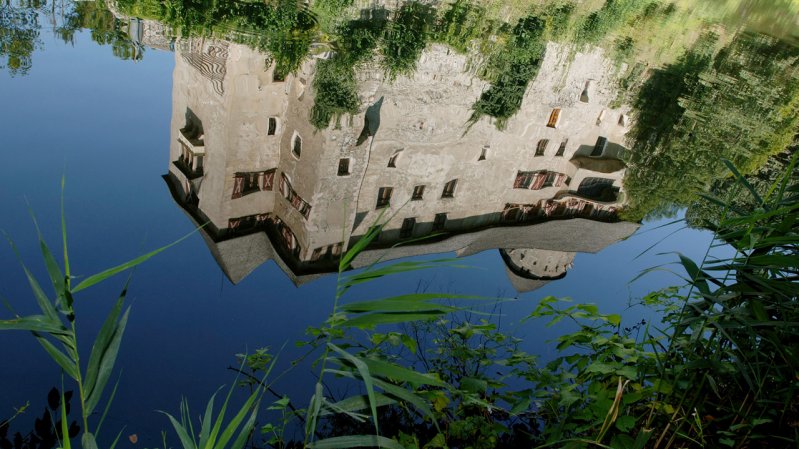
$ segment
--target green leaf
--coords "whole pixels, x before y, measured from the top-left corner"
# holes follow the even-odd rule
[[[176,432],[181,442],[183,449],[198,449],[184,426],[176,420],[173,416],[168,413],[160,411],[167,416]],[[183,401],[185,402],[185,398]]]
[[[317,382],[314,395],[311,397],[306,416],[306,438],[314,432],[315,432],[318,418],[320,414],[323,396],[323,387],[321,382]]]
[[[235,431],[239,427],[249,411],[255,408],[262,389],[256,388],[239,411],[231,420],[221,434],[218,441],[213,447],[217,449],[224,449]]]
[[[392,449],[406,449],[394,440],[384,437],[376,435],[352,435],[348,436],[334,437],[321,440],[311,443],[308,447],[311,449],[343,449],[355,447],[376,447]]]
[[[340,348],[332,343],[328,343],[328,347],[342,356],[356,367],[366,388],[372,414],[374,427],[377,434],[379,432],[377,413],[377,406],[372,378],[368,366],[365,362]]]
[[[618,429],[623,432],[629,432],[635,425],[635,419],[633,416],[625,415],[621,416],[617,419],[615,424]]]
[[[44,337],[35,332],[32,334],[55,362],[73,379],[77,381],[80,378],[78,368],[74,360],[73,360],[58,349],[49,341]]]
[[[355,245],[346,252],[341,259],[339,265],[339,272],[345,271],[349,266],[352,261],[359,254],[379,235],[382,230],[383,225],[371,226],[366,234],[357,241]],[[376,220],[376,222],[380,222],[385,212],[385,208],[380,214]]]
[[[346,412],[353,412],[367,409],[371,407],[368,396],[362,395],[352,396],[332,404],[334,409]],[[382,407],[382,406],[395,404],[396,400],[390,398],[382,394],[375,392],[375,399],[377,407]],[[331,413],[331,411],[326,411],[321,414],[326,415]]]
[[[130,306],[125,312],[120,320],[117,324],[110,342],[102,355],[97,374],[97,379],[93,389],[87,395],[85,406],[85,413],[90,415],[98,403],[102,394],[104,388],[110,376],[117,357],[122,338],[127,322],[130,310]]]
[[[230,449],[242,449],[245,445],[254,428],[260,402],[260,400],[253,405],[251,413],[249,419],[245,422],[240,431],[236,439],[233,443]]]
[[[69,436],[69,428],[66,409],[66,403],[63,392],[63,386],[62,384],[61,403],[61,421],[62,449],[71,449],[71,444]]]
[[[98,449],[97,443],[93,434],[89,432],[84,432],[81,438],[81,443],[82,449]]]
[[[705,272],[701,271],[694,261],[682,254],[678,253],[680,261],[690,278],[692,284],[704,295],[710,295],[710,291],[706,280],[710,277]]]
[[[63,296],[66,289],[64,276],[59,266],[49,248],[46,244],[40,231],[37,223],[36,227],[39,239],[40,247],[45,263],[45,266],[49,276],[56,295],[59,296]],[[71,304],[67,304],[67,308],[71,309]]]
[[[204,414],[203,413],[199,441],[199,447],[204,448],[209,447],[209,438],[211,430],[211,423],[213,415],[213,407],[216,395],[219,391],[218,389],[211,397],[208,402]],[[210,447],[213,447],[214,441],[210,441]]]
[[[186,239],[203,227],[201,226],[177,240],[169,244],[129,261],[91,276],[85,279],[76,286],[75,288],[71,289],[71,293],[76,293],[84,289],[92,286],[103,281],[108,278],[128,269],[132,268],[146,261],[161,252],[177,244]]]
[[[486,380],[472,377],[463,377],[460,382],[460,389],[468,392],[478,394],[483,393],[488,389],[488,384]]]
[[[377,325],[402,323],[416,321],[433,320],[445,314],[443,311],[429,311],[427,312],[405,313],[401,312],[379,313],[372,313],[359,316],[355,318],[346,320],[343,324],[343,326],[373,329]]]
[[[121,373],[115,384],[107,401],[102,414],[95,430],[95,434],[99,436],[103,424],[112,404],[116,394],[119,384],[121,377]],[[118,439],[121,434],[121,431],[116,438]],[[114,446],[116,443],[115,439]]]
[[[530,398],[527,398],[513,405],[512,409],[510,411],[510,415],[518,415],[526,411],[530,408],[532,402]]]
[[[631,449],[643,449],[650,438],[654,429],[648,429],[642,428],[639,432],[637,436]]]
[[[767,205],[753,187],[747,180],[738,170],[733,163],[729,160],[723,158],[723,162],[733,174],[742,185],[751,193],[753,197],[756,201],[759,206],[766,208],[768,207]]]
[[[372,375],[399,381],[407,382],[418,385],[430,385],[445,388],[447,384],[433,374],[421,373],[404,367],[397,364],[372,358],[362,358],[361,360],[367,365]]]
[[[86,371],[86,375],[84,381],[84,387],[87,397],[91,396],[99,377],[100,366],[104,356],[108,350],[114,335],[117,325],[118,318],[122,308],[127,288],[127,283],[126,285],[102,326],[93,344]]]
[[[427,400],[418,395],[414,392],[379,379],[373,379],[374,385],[383,390],[386,395],[390,396],[402,401],[408,402],[415,406],[422,414],[433,420],[433,424],[438,427],[437,422],[435,421],[433,413],[428,404]],[[327,369],[326,372],[354,379],[358,378],[354,374],[348,371]]]
[[[60,321],[54,322],[47,317],[42,315],[30,315],[32,316],[20,317],[8,320],[0,320],[0,330],[21,330],[45,333],[51,334],[55,336],[60,335],[70,336],[71,333]]]
[[[64,278],[66,286],[65,291],[69,291],[70,273],[70,268],[67,244],[67,231],[65,217],[64,197],[65,185],[65,175],[62,175],[61,184],[61,197],[60,201],[61,215],[61,225],[63,249],[64,267],[65,278]]]

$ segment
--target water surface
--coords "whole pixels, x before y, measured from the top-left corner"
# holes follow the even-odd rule
[[[168,423],[153,410],[174,410],[183,394],[198,406],[220,385],[231,382],[235,354],[289,343],[281,357],[291,360],[307,326],[320,324],[332,310],[335,258],[378,220],[387,220],[382,237],[354,264],[361,267],[379,257],[421,260],[458,255],[469,268],[441,268],[378,280],[352,292],[352,300],[420,289],[519,298],[502,306],[502,327],[525,339],[526,350],[546,356],[558,331],[518,324],[547,294],[598,303],[608,312],[623,312],[626,326],[650,315],[626,307],[647,292],[679,281],[661,271],[629,284],[642,270],[676,259],[656,253],[679,252],[701,261],[712,236],[700,226],[718,211],[696,202],[695,191],[716,186],[725,175],[721,157],[751,171],[788,145],[796,127],[795,5],[758,2],[648,2],[582,3],[570,8],[455,4],[432,7],[417,3],[339,8],[327,1],[302,8],[290,3],[274,6],[234,2],[215,5],[128,1],[116,3],[3,3],[2,29],[0,201],[4,208],[0,225],[15,241],[25,262],[44,280],[30,211],[53,247],[58,243],[60,182],[63,178],[72,271],[85,276],[177,239],[208,221],[205,229],[135,270],[130,294],[133,310],[118,364],[122,375],[111,425],[139,435],[139,444],[156,445]],[[35,415],[49,388],[62,382],[58,369],[28,335],[3,333],[0,417],[30,400]],[[115,278],[78,298],[82,342],[90,341],[125,280]],[[0,292],[17,313],[32,313],[34,305],[13,251],[6,249],[0,259]],[[309,369],[301,367],[276,386],[302,403],[314,379]],[[686,214],[698,229],[660,226]]]

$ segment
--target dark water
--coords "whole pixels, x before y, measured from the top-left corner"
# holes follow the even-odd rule
[[[751,13],[753,25],[708,25],[718,36],[703,48],[702,29],[694,28],[671,47],[645,46],[634,28],[615,31],[639,38],[633,53],[593,48],[623,48],[614,37],[584,38],[579,51],[541,41],[537,51],[510,26],[483,25],[516,47],[490,50],[482,74],[440,41],[428,43],[415,72],[403,69],[408,57],[385,69],[378,61],[335,62],[347,54],[347,35],[336,36],[340,46],[309,46],[317,29],[333,29],[330,10],[307,12],[311,25],[293,25],[300,49],[336,53],[331,59],[292,58],[275,50],[279,32],[253,30],[254,18],[243,32],[225,35],[226,22],[209,20],[186,23],[137,3],[115,5],[116,19],[100,4],[39,5],[4,3],[1,27],[24,37],[25,25],[37,30],[33,51],[21,59],[4,45],[0,87],[0,206],[0,223],[35,274],[45,279],[31,214],[36,217],[46,240],[57,248],[62,175],[72,272],[86,276],[175,240],[209,219],[212,225],[136,269],[129,295],[133,309],[117,366],[122,375],[109,426],[139,436],[139,445],[154,446],[169,423],[154,410],[175,410],[182,395],[199,407],[218,386],[233,382],[234,354],[288,344],[280,357],[288,361],[297,355],[292,343],[303,337],[305,327],[323,322],[331,310],[336,280],[324,255],[339,242],[351,243],[380,215],[375,200],[390,194],[389,210],[395,214],[379,244],[358,263],[368,263],[381,248],[432,232],[436,214],[446,213],[445,235],[434,242],[387,250],[389,259],[414,253],[414,260],[437,258],[465,248],[464,268],[439,268],[378,280],[351,292],[354,300],[419,289],[518,298],[502,305],[502,328],[525,339],[524,348],[545,358],[551,349],[544,344],[560,330],[518,323],[547,295],[597,303],[607,312],[621,313],[627,326],[651,315],[626,306],[647,292],[680,282],[663,270],[629,284],[644,269],[676,260],[675,251],[701,261],[713,236],[708,231],[667,224],[685,215],[691,185],[711,186],[724,172],[708,162],[725,156],[753,169],[781,144],[781,126],[796,125],[788,107],[796,96],[796,54],[786,33],[796,21],[793,5],[721,4],[709,15],[721,21]],[[62,383],[59,370],[29,336],[7,332],[0,335],[0,418],[29,401],[34,408],[20,423],[38,413],[49,387]],[[82,343],[88,345],[125,280],[121,275],[77,297]],[[709,101],[712,92],[729,92],[736,58],[753,61],[768,48],[769,67],[748,72],[769,99],[747,109],[748,97]],[[14,253],[6,247],[0,254],[0,295],[17,314],[33,313],[35,306]],[[331,76],[340,86],[351,80],[348,65],[358,69],[354,106],[339,100],[327,122],[312,101],[326,88],[312,76]],[[191,127],[203,127],[205,160],[201,182],[186,190],[179,136],[200,137]],[[701,151],[729,136],[712,135],[734,111],[731,127],[763,152],[717,153]],[[304,401],[314,376],[302,366],[280,381],[275,389]],[[275,169],[274,185],[237,198],[235,180]],[[671,122],[669,104],[687,98],[703,104]],[[549,178],[539,190],[528,173],[543,171],[568,176],[570,185]],[[706,91],[670,82],[673,73],[694,73]],[[381,100],[380,125],[366,123],[367,108]],[[558,267],[545,270],[518,262],[521,254]],[[780,110],[782,115],[767,118],[775,126],[749,126],[763,120],[749,115]],[[593,209],[569,212],[568,199],[587,201]],[[662,33],[673,40],[675,19],[662,17]],[[572,88],[593,79],[587,103]],[[294,194],[280,192],[280,173],[288,174]],[[426,185],[422,204],[410,199],[415,185]],[[295,131],[303,138],[302,156],[292,156]],[[686,148],[694,151],[671,160],[639,155],[678,154]],[[349,158],[348,177],[337,177],[341,158]],[[37,27],[11,14],[30,10]],[[277,117],[276,136],[269,137],[269,117]],[[544,137],[550,139],[542,156],[534,155]],[[562,139],[569,138],[564,156],[555,154]],[[301,216],[302,206],[292,195],[309,204],[308,218]],[[636,62],[647,65],[638,78],[632,76]],[[459,180],[448,204],[447,183]],[[249,229],[238,221],[251,215],[256,222]],[[502,103],[520,92],[519,105]],[[74,34],[63,39],[67,23],[73,23]],[[694,206],[695,218],[713,213]],[[593,188],[587,178],[606,179]],[[781,21],[768,21],[781,7]],[[356,145],[366,127],[366,142]],[[169,31],[153,39],[153,30]]]

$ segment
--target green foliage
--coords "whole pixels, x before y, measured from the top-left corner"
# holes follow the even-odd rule
[[[435,13],[433,7],[413,1],[404,4],[395,14],[393,19],[387,24],[381,45],[382,63],[389,79],[393,80],[400,75],[408,75],[414,72],[418,60],[429,41]]]
[[[105,409],[95,427],[89,427],[89,419],[99,404],[113,369],[125,329],[130,308],[121,313],[127,290],[127,282],[123,288],[115,304],[94,340],[87,364],[82,368],[76,336],[78,322],[74,310],[75,294],[99,283],[114,275],[134,267],[176,243],[158,249],[130,261],[87,277],[76,286],[72,286],[73,275],[71,274],[67,247],[67,234],[62,200],[62,220],[63,269],[44,240],[34,219],[38,231],[40,248],[53,293],[51,297],[47,295],[41,285],[24,263],[19,260],[41,314],[37,315],[21,316],[0,320],[0,330],[28,330],[48,354],[78,386],[83,428],[82,445],[84,449],[96,449],[95,439],[101,428],[116,391],[116,386],[107,401]],[[63,398],[61,399],[63,420],[66,421]],[[12,249],[19,256],[15,246],[9,237]],[[69,440],[65,437],[64,448],[69,447]]]
[[[652,5],[656,5],[655,1],[629,0],[605,0],[604,5],[598,10],[590,14],[583,19],[577,34],[577,41],[584,43],[597,43],[616,29],[634,17],[640,12],[648,9]]]
[[[626,213],[628,219],[639,219],[648,213],[667,210],[675,205],[689,205],[694,197],[724,175],[723,159],[729,159],[746,174],[764,163],[768,156],[784,150],[791,142],[799,121],[797,111],[799,107],[799,52],[797,48],[766,36],[743,33],[735,36],[731,43],[714,55],[716,37],[709,34],[676,63],[654,73],[644,84],[635,103],[638,114],[635,126],[630,135],[635,143],[628,156],[629,169],[625,178],[625,187],[630,196],[631,203]]]
[[[195,435],[188,403],[185,399],[181,402],[181,410],[180,421],[166,412],[162,412],[167,416],[179,438],[183,449],[242,449],[247,442],[255,426],[258,410],[264,389],[259,384],[237,412],[223,428],[226,413],[235,385],[231,387],[218,414],[214,419],[214,404],[216,393],[212,395],[206,407],[205,412],[200,418],[201,425],[198,435]],[[271,370],[272,364],[267,371],[267,375]]]
[[[484,8],[467,0],[457,0],[445,11],[437,21],[434,28],[433,40],[447,45],[460,52],[467,52],[474,42],[483,39],[492,32],[494,24],[490,22]]]
[[[6,59],[4,63],[0,59],[0,68],[6,68],[12,76],[19,75],[25,75],[30,69],[32,65],[32,55],[37,48],[41,48],[39,16],[40,9],[43,5],[39,1],[18,2],[20,3],[3,2],[0,6],[0,58]]]
[[[476,122],[482,115],[488,115],[497,119],[497,127],[503,129],[507,120],[519,110],[528,85],[536,76],[544,55],[545,47],[545,21],[535,16],[529,16],[519,20],[514,28],[511,39],[502,52],[498,53],[494,59],[489,63],[490,69],[498,74],[496,79],[488,90],[484,91],[473,106],[473,113],[469,121]]]

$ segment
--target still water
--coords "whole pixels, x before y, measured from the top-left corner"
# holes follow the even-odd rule
[[[53,248],[60,240],[61,177],[73,274],[87,276],[173,241],[206,224],[186,240],[135,269],[128,295],[132,311],[117,365],[121,378],[109,425],[139,436],[139,445],[155,446],[169,423],[154,410],[175,410],[182,395],[198,407],[220,386],[234,381],[235,354],[286,345],[280,357],[287,362],[299,354],[292,344],[331,313],[337,258],[376,223],[385,223],[380,237],[352,263],[356,269],[381,259],[459,257],[461,268],[441,267],[379,279],[351,291],[351,299],[378,298],[390,292],[436,291],[513,298],[501,307],[502,328],[524,339],[524,349],[546,358],[558,329],[519,323],[547,295],[597,303],[605,312],[622,313],[625,326],[653,317],[648,312],[626,307],[648,292],[680,282],[673,274],[659,270],[631,283],[642,270],[676,260],[675,251],[701,261],[713,236],[700,227],[715,211],[694,196],[724,177],[723,157],[750,171],[787,146],[796,128],[797,71],[796,6],[793,2],[606,2],[508,4],[372,3],[348,7],[321,1],[305,7],[232,2],[221,5],[126,0],[115,3],[3,3],[0,84],[0,180],[1,228],[14,240],[23,260],[40,279],[45,279],[31,214]],[[32,338],[9,332],[0,334],[0,418],[29,401],[33,410],[19,422],[31,422],[50,387],[61,384],[61,373]],[[126,279],[119,275],[76,298],[81,330],[77,340],[89,344]],[[6,247],[0,258],[0,295],[16,314],[36,312],[15,253]],[[304,403],[314,380],[311,368],[299,366],[274,387]],[[687,214],[694,229],[673,221]]]

